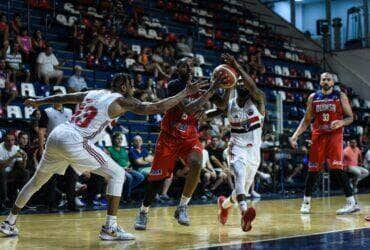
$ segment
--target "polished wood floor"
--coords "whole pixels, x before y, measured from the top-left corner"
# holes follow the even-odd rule
[[[17,223],[21,234],[18,238],[0,238],[0,249],[125,249],[163,249],[195,248],[264,240],[337,231],[370,227],[370,223],[363,220],[364,214],[370,214],[370,195],[359,195],[358,199],[363,210],[355,214],[340,216],[335,216],[335,210],[342,206],[344,202],[344,198],[340,196],[313,199],[312,215],[300,215],[299,210],[301,199],[277,200],[260,201],[254,204],[257,211],[257,217],[253,225],[253,231],[246,233],[241,231],[239,213],[238,209],[234,209],[226,226],[220,226],[217,221],[217,210],[216,205],[203,205],[191,206],[190,211],[192,222],[190,227],[181,226],[172,218],[175,207],[155,208],[151,209],[149,227],[148,231],[134,231],[133,225],[137,209],[124,209],[119,211],[119,224],[126,230],[136,234],[137,240],[129,243],[119,242],[101,242],[97,237],[101,225],[105,220],[105,211],[100,211],[64,214],[51,214],[21,215]]]

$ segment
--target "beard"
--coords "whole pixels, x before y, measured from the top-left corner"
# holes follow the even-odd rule
[[[334,87],[326,84],[325,83],[322,87],[324,91],[328,91]]]

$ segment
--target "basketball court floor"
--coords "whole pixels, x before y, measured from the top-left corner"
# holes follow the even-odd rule
[[[174,207],[151,208],[149,226],[148,231],[134,231],[133,224],[138,209],[123,209],[119,211],[119,224],[125,229],[136,234],[138,240],[131,242],[105,242],[98,240],[97,236],[101,226],[105,219],[105,211],[97,211],[77,213],[21,215],[17,223],[21,234],[18,238],[0,238],[0,249],[145,249],[190,249],[199,248],[222,249],[370,249],[370,222],[366,222],[363,218],[366,214],[370,214],[370,194],[357,196],[363,210],[358,213],[341,216],[336,216],[335,211],[344,204],[344,197],[340,196],[319,198],[313,199],[312,215],[301,215],[299,211],[301,199],[269,200],[254,203],[257,213],[252,231],[245,233],[240,230],[240,218],[238,209],[234,209],[226,226],[221,226],[217,220],[217,205],[194,205],[190,207],[191,227],[180,226],[173,217]]]

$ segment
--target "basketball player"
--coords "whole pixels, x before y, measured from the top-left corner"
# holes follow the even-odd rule
[[[195,189],[196,189],[199,179],[202,161],[202,146],[198,137],[198,120],[194,111],[199,111],[201,108],[213,94],[218,85],[221,80],[220,76],[220,81],[213,83],[208,91],[204,94],[204,98],[200,98],[195,95],[191,96],[176,106],[166,112],[161,124],[161,132],[156,145],[155,154],[151,170],[148,177],[149,183],[146,190],[146,193],[134,226],[136,230],[145,230],[147,226],[149,207],[152,203],[158,190],[162,190],[163,181],[168,178],[171,177],[176,160],[180,158],[185,161],[190,170],[187,176],[184,188],[180,202],[175,212],[174,216],[181,225],[190,226],[190,221],[187,211],[188,204]],[[188,86],[191,82],[194,72],[193,59],[189,58],[181,58],[177,64],[177,78],[171,81],[168,86],[169,96],[173,96]]]
[[[353,189],[350,184],[347,174],[343,170],[343,127],[350,125],[353,121],[353,113],[348,98],[345,93],[334,90],[334,83],[333,76],[329,73],[325,72],[321,76],[320,84],[322,89],[310,95],[307,102],[307,109],[305,115],[297,129],[293,135],[289,140],[292,147],[296,150],[298,137],[309,128],[312,118],[313,120],[312,134],[311,137],[312,143],[309,155],[309,168],[306,180],[304,197],[301,209],[301,213],[306,214],[310,213],[311,207],[311,197],[314,185],[319,172],[323,169],[323,164],[327,162],[332,173],[338,180],[344,191],[347,201],[343,208],[337,210],[336,214],[346,214],[355,212],[360,210],[360,209],[355,199]]]
[[[21,191],[18,196],[14,206],[5,221],[0,224],[0,232],[8,236],[18,236],[18,230],[15,225],[18,214],[34,193],[40,189],[43,184],[47,182],[54,173],[63,174],[69,164],[78,172],[89,171],[100,175],[108,179],[107,190],[108,206],[106,224],[102,226],[99,236],[102,240],[134,240],[134,235],[126,232],[118,226],[116,217],[125,176],[124,170],[99,148],[94,145],[100,132],[116,118],[129,111],[141,114],[152,114],[159,113],[173,107],[190,94],[197,93],[202,84],[198,83],[188,84],[185,89],[172,97],[153,103],[141,102],[129,95],[123,96],[123,94],[131,91],[129,76],[120,74],[112,80],[112,92],[107,90],[99,90],[47,97],[36,100],[29,99],[25,101],[25,105],[36,107],[49,104],[65,103],[80,104],[79,108],[69,121],[58,126],[50,133],[40,162],[34,175]]]
[[[225,224],[227,221],[229,212],[234,203],[238,202],[241,215],[241,227],[243,231],[248,231],[252,228],[251,224],[255,217],[255,211],[253,207],[248,208],[247,201],[247,195],[252,184],[261,160],[260,153],[260,149],[262,142],[262,129],[265,112],[265,96],[262,90],[259,89],[252,78],[248,75],[234,57],[228,54],[224,54],[222,58],[227,64],[237,70],[243,80],[237,83],[236,87],[236,96],[231,99],[227,97],[228,105],[222,112],[227,114],[231,127],[231,135],[228,155],[230,166],[234,169],[235,177],[235,188],[227,199],[223,196],[218,197],[219,217],[220,223]],[[217,115],[221,114],[220,110],[207,112],[207,118],[210,119]]]

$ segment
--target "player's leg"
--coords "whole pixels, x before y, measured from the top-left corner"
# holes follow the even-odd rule
[[[151,170],[148,176],[148,183],[145,188],[146,189],[144,199],[142,204],[139,210],[134,226],[135,230],[145,230],[147,226],[148,220],[148,216],[149,208],[155,199],[156,194],[162,190],[163,186],[164,179],[169,178],[172,174],[173,169],[177,158],[176,154],[176,150],[177,146],[172,143],[170,139],[161,134],[157,142],[155,153]]]
[[[190,221],[187,210],[188,208],[188,204],[199,182],[201,169],[202,159],[202,146],[200,142],[196,141],[183,146],[181,150],[181,156],[186,159],[187,166],[189,167],[189,171],[186,179],[185,184],[181,198],[178,206],[175,212],[174,217],[178,220],[179,224],[183,225],[188,226],[190,225]]]
[[[304,196],[300,211],[304,214],[310,213],[311,207],[311,198],[319,172],[321,171],[322,165],[324,161],[325,151],[324,152],[326,142],[324,137],[320,137],[319,135],[312,135],[311,139],[312,143],[311,148],[309,154],[309,167],[308,172],[306,178],[305,185]]]

